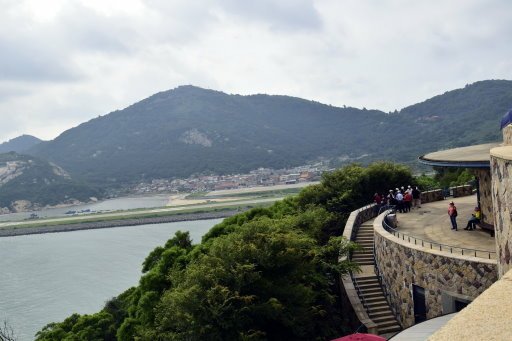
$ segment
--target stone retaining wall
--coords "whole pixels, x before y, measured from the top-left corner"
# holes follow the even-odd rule
[[[376,262],[379,267],[385,285],[390,293],[390,301],[399,315],[401,324],[405,328],[414,325],[414,305],[412,293],[412,284],[425,288],[426,311],[427,309],[427,319],[443,315],[449,311],[443,311],[443,296],[448,296],[461,298],[466,301],[471,301],[497,280],[497,268],[496,261],[458,255],[422,247],[396,238],[382,227],[383,214],[375,219],[374,227],[375,233]]]
[[[492,197],[492,183],[491,174],[489,169],[475,169],[474,172],[475,175],[478,179],[479,185],[480,201],[480,205],[481,211],[483,215],[483,221],[492,225],[495,224],[493,208]]]
[[[444,200],[443,191],[440,189],[435,189],[437,190],[426,191],[421,193],[421,202],[423,203],[427,203],[437,201]]]
[[[508,270],[512,269],[512,183],[510,176],[512,173],[512,146],[492,148],[491,152],[492,189],[493,208],[495,221],[495,236],[499,273],[500,277],[505,274]]]
[[[473,187],[470,185],[463,185],[461,186],[451,187],[450,189],[454,198],[459,197],[472,195],[473,193]]]

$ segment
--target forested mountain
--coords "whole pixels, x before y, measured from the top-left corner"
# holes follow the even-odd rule
[[[12,139],[6,142],[0,144],[0,153],[5,153],[13,151],[13,152],[22,153],[41,142],[43,141],[36,137],[29,135],[22,135]]]
[[[38,209],[47,205],[54,205],[64,203],[74,203],[78,201],[87,202],[92,197],[101,197],[101,192],[87,185],[72,180],[68,173],[59,167],[34,157],[11,152],[9,153],[0,154],[0,212],[5,213],[18,211]]]
[[[245,172],[260,167],[278,168],[303,164],[321,157],[359,160],[364,163],[374,160],[383,159],[414,163],[419,155],[437,149],[499,140],[499,119],[512,105],[512,81],[492,81],[478,82],[403,109],[399,112],[385,113],[381,111],[351,108],[340,108],[292,97],[262,95],[240,96],[189,86],[182,86],[172,90],[159,93],[126,108],[91,120],[65,132],[54,140],[36,145],[30,153],[49,160],[83,179],[103,184],[116,184],[154,178],[185,177],[195,173],[226,173]]]

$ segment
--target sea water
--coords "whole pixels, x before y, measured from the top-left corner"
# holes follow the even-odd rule
[[[90,314],[99,311],[109,299],[136,285],[141,275],[141,267],[146,256],[157,246],[162,245],[179,230],[189,231],[194,242],[198,243],[207,231],[223,219],[155,224],[81,231],[32,235],[0,238],[0,322],[7,320],[20,341],[33,340],[35,333],[48,323],[61,321],[73,313]]]

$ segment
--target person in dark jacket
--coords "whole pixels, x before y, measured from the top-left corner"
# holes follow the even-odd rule
[[[416,187],[412,190],[413,204],[413,208],[421,208],[421,193],[417,186],[414,186]]]

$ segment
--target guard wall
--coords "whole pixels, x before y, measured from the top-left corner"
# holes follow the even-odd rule
[[[492,192],[492,197],[495,220],[495,233],[496,249],[498,260],[498,271],[500,277],[505,274],[508,270],[512,268],[511,262],[512,244],[512,181],[510,177],[512,173],[512,146],[495,147],[491,151]]]
[[[447,303],[442,297],[456,297],[470,302],[497,280],[497,268],[496,261],[469,256],[465,256],[434,250],[399,239],[386,231],[382,226],[383,214],[374,220],[376,262],[390,295],[389,301],[399,315],[400,321],[404,328],[414,325],[414,305],[412,291],[412,284],[425,288],[426,311],[428,319],[448,313],[442,306]]]
[[[481,211],[483,215],[483,221],[492,225],[494,225],[495,220],[494,215],[492,195],[492,184],[491,173],[489,169],[475,169],[474,171],[475,175],[478,179],[479,183],[480,205]]]

